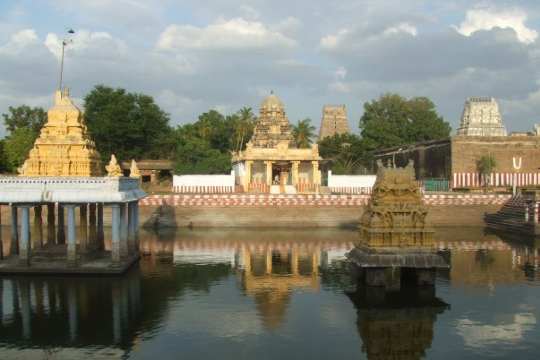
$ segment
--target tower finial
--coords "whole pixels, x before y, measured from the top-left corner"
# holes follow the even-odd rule
[[[271,89],[270,94],[273,95],[274,93],[273,89]]]

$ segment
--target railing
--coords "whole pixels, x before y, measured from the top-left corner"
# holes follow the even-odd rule
[[[351,194],[355,195],[370,194],[372,193],[372,187],[329,187],[330,192],[334,194]]]
[[[270,191],[270,186],[265,183],[261,182],[251,182],[249,185],[249,192],[262,193],[269,193]]]
[[[450,190],[450,181],[446,179],[425,179],[420,181],[419,182],[419,183],[424,192],[446,192]]]

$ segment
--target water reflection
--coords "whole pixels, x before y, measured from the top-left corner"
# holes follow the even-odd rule
[[[434,337],[434,325],[438,315],[448,309],[450,306],[435,296],[434,287],[427,287],[403,288],[398,292],[385,293],[384,289],[377,289],[361,287],[356,292],[347,294],[353,303],[357,311],[357,323],[358,331],[363,343],[362,351],[366,353],[368,359],[422,359],[426,354],[426,350],[430,348]]]
[[[12,345],[51,348],[68,345],[76,347],[86,344],[106,346],[114,344],[122,348],[130,347],[134,339],[132,331],[138,320],[141,309],[141,286],[140,277],[137,271],[132,271],[124,277],[113,279],[86,278],[82,281],[74,277],[63,278],[61,277],[45,278],[16,277],[0,279],[0,342]]]
[[[406,288],[400,292],[386,295],[373,289],[357,288],[343,262],[344,254],[354,246],[357,236],[355,231],[327,230],[205,230],[141,233],[142,259],[138,267],[121,278],[31,277],[0,277],[0,358],[135,358],[231,358],[243,353],[242,358],[328,358],[339,354],[341,358],[443,358],[447,347],[462,355],[477,348],[481,356],[488,347],[506,355],[540,346],[539,340],[533,336],[538,330],[540,288],[537,276],[539,246],[521,241],[513,242],[493,234],[484,234],[482,229],[440,229],[437,233],[438,247],[451,249],[452,270],[439,274],[436,297],[432,287],[415,293]]]

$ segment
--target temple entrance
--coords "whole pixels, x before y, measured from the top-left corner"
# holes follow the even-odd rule
[[[288,162],[276,162],[272,167],[272,186],[279,186],[279,193],[286,193],[286,186],[290,184],[290,172],[291,164]]]

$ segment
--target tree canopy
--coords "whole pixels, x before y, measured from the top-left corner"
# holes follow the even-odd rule
[[[173,152],[171,134],[172,130],[169,125],[169,115],[162,110],[154,101],[152,97],[142,94],[128,92],[124,89],[119,88],[115,89],[98,84],[84,99],[85,117],[88,128],[105,163],[113,153],[121,160],[148,158],[170,158]]]
[[[1,114],[8,134],[5,140],[2,141],[2,149],[0,149],[0,171],[16,172],[17,168],[22,165],[32,147],[35,140],[38,136],[41,128],[46,121],[47,117],[46,111],[39,107],[31,107],[26,105],[22,105],[17,107],[8,107],[8,113]]]
[[[311,119],[308,118],[301,120],[297,124],[292,126],[292,133],[296,143],[299,148],[309,148],[315,135],[315,127],[311,123]]]
[[[369,153],[366,151],[364,143],[360,137],[354,134],[337,134],[330,137],[326,137],[319,141],[319,153],[322,158],[329,161],[329,166],[333,173],[338,175],[347,174],[365,173],[369,163]]]
[[[425,97],[416,97],[409,99],[404,98],[399,95],[389,93],[382,96],[378,99],[364,104],[364,111],[359,124],[362,138],[368,150],[372,150],[424,141],[440,139],[448,137],[451,130],[450,125],[438,114],[432,101]]]

